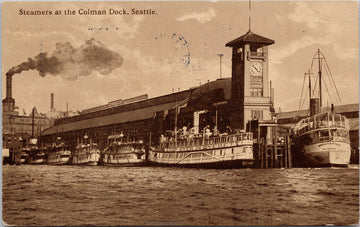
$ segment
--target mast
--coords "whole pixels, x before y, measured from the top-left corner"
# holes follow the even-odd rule
[[[311,99],[311,80],[310,73],[310,69],[308,70],[309,82],[309,99]],[[306,73],[305,72],[305,74],[306,74]]]
[[[322,77],[322,72],[321,70],[322,68],[320,56],[320,51],[318,48],[318,56],[319,72],[318,71],[319,78],[319,95],[320,101],[319,99],[320,105],[320,109],[322,106],[322,83],[321,85]]]
[[[175,136],[175,147],[177,147],[177,124],[178,118],[177,120],[178,116],[177,117],[178,113],[178,107],[176,103],[175,116],[175,126],[174,130]]]
[[[32,111],[32,140],[34,137],[34,126],[35,116],[34,118],[35,106]]]

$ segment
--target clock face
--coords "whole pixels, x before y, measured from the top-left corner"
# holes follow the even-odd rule
[[[251,62],[250,65],[250,72],[251,76],[262,76],[262,63],[258,62]]]

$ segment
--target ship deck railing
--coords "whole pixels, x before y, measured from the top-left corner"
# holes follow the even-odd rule
[[[195,150],[212,149],[228,147],[235,146],[244,145],[248,145],[253,143],[253,137],[252,133],[241,133],[239,134],[234,134],[219,136],[208,136],[204,135],[201,137],[196,138],[190,136],[186,139],[180,139],[182,140],[164,142],[160,144],[160,148],[165,151],[188,151]]]
[[[323,113],[325,114],[320,114],[316,115],[303,119],[295,126],[294,130],[296,134],[302,134],[308,131],[319,129],[330,128],[328,129],[335,128],[341,128],[347,130],[349,129],[349,122],[347,118],[339,114]]]

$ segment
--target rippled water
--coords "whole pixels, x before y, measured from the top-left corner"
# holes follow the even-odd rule
[[[3,219],[5,224],[30,226],[31,225],[149,225],[319,225],[330,224],[339,225],[356,224],[359,220],[359,167],[343,169],[244,169],[222,170],[144,167],[123,168],[96,166],[91,167],[67,166],[3,166]]]

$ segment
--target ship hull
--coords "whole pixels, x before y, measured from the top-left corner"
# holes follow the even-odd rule
[[[307,145],[303,146],[301,157],[302,155],[304,159],[304,167],[322,167],[337,166],[341,166],[345,167],[349,165],[350,162],[351,150],[350,144],[343,142],[335,142],[325,142]]]
[[[46,163],[49,165],[65,165],[69,164],[69,158],[66,160],[59,160]]]
[[[105,166],[119,166],[127,167],[138,166],[142,166],[146,164],[144,159],[131,158],[117,158],[119,157],[112,158],[107,155],[105,155],[101,164]],[[131,155],[133,155],[132,153]],[[112,156],[111,154],[110,156]],[[134,156],[135,158],[135,155]]]
[[[100,156],[100,153],[98,152],[89,154],[86,153],[82,154],[81,153],[73,156],[71,164],[74,165],[85,165],[94,166],[98,165],[99,160]]]
[[[46,164],[46,160],[43,158],[38,158],[40,159],[32,160],[31,161],[29,164],[33,165],[37,165]]]
[[[215,149],[191,150],[167,152],[156,151],[149,151],[148,165],[176,167],[203,168],[219,168],[223,169],[232,168],[242,168],[251,167],[254,161],[253,156],[252,145],[248,144],[249,145],[245,145],[239,146],[235,146],[223,147],[219,146]]]
[[[69,164],[70,156],[70,155],[67,157],[61,157],[62,154],[50,154],[48,157],[47,164],[50,165],[64,165]]]
[[[226,161],[220,161],[208,163],[202,163],[182,164],[175,164],[165,163],[150,161],[147,162],[147,165],[152,166],[174,167],[193,168],[215,169],[226,169],[245,168],[249,168],[253,166],[253,164],[254,160],[230,160]]]

